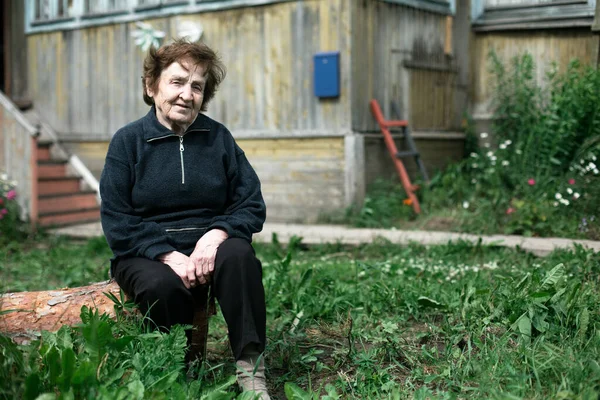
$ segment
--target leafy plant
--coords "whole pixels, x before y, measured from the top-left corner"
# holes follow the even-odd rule
[[[12,241],[19,241],[26,237],[27,233],[26,227],[20,218],[20,208],[16,200],[18,195],[17,190],[17,182],[8,180],[8,176],[4,173],[0,173],[0,245],[8,243]]]

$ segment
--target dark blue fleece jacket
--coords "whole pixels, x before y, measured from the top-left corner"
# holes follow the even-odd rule
[[[238,147],[229,131],[221,124],[200,113],[182,137],[160,124],[153,106],[146,116],[121,128],[111,140],[100,182],[102,228],[116,258],[137,256],[155,259],[160,254],[176,250],[188,255],[192,252],[197,241],[208,230],[218,228],[227,232],[230,237],[243,238],[251,242],[252,234],[261,231],[266,216],[265,205],[262,197],[259,179],[246,158],[243,151]]]

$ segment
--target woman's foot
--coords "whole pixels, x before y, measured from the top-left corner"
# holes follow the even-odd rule
[[[240,359],[236,361],[236,372],[238,384],[243,391],[252,391],[259,395],[261,400],[270,400],[266,385],[264,361],[262,354],[257,349],[255,345],[248,345],[243,351]]]

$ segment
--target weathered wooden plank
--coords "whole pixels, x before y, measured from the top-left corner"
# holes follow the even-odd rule
[[[390,100],[394,99],[399,105],[404,118],[416,116],[422,121],[431,113],[432,104],[424,102],[422,97],[414,97],[410,94],[425,93],[426,89],[421,87],[423,81],[421,77],[415,76],[403,66],[404,61],[418,59],[433,59],[444,56],[444,45],[446,41],[446,15],[421,10],[401,5],[375,1],[356,4],[353,10],[353,31],[352,36],[356,43],[353,48],[353,68],[352,97],[352,128],[358,131],[372,131],[378,129],[367,104],[372,97],[379,101],[386,116],[390,116]],[[440,113],[446,112],[444,105],[437,105]],[[416,129],[422,129],[417,124]]]
[[[189,20],[201,23],[204,28],[204,40],[220,52],[229,71],[228,76],[210,108],[210,116],[223,122],[232,130],[278,130],[282,132],[301,129],[337,131],[350,128],[350,93],[348,89],[351,69],[350,4],[345,0],[321,1],[293,1],[257,7],[233,9],[146,20],[155,28],[175,35],[179,21]],[[131,31],[136,28],[134,23],[126,22],[62,32],[39,33],[28,36],[28,45],[37,56],[37,63],[30,63],[30,74],[36,104],[43,118],[63,136],[90,134],[108,139],[119,127],[142,116],[146,109],[141,97],[141,77],[144,54],[134,46]],[[323,101],[314,97],[312,86],[312,57],[317,51],[339,50],[341,54],[342,95],[340,99]]]
[[[471,55],[472,60],[478,59],[483,61],[471,64],[473,68],[472,74],[473,91],[472,98],[476,114],[485,114],[491,111],[488,104],[492,94],[493,77],[490,71],[488,57],[489,51],[494,50],[501,60],[506,63],[513,57],[527,52],[531,54],[536,65],[535,78],[539,85],[545,86],[545,77],[549,67],[555,62],[560,70],[564,71],[570,61],[576,57],[583,65],[593,65],[597,62],[598,46],[597,38],[588,30],[555,30],[551,31],[502,32],[483,34],[479,34],[474,37]]]

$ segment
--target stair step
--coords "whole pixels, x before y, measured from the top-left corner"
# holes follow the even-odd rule
[[[45,161],[38,161],[38,178],[51,178],[64,177],[66,174],[66,167],[67,161],[53,160],[49,160]]]
[[[398,158],[413,157],[420,155],[418,151],[400,151],[396,153],[396,157]]]
[[[55,194],[67,194],[79,192],[80,188],[80,177],[57,177],[55,178],[42,178],[38,179],[38,195],[43,196]]]
[[[80,191],[80,192],[65,194],[58,194],[39,196],[38,207],[38,213],[47,213],[92,208],[97,206],[98,204],[95,191]]]
[[[37,161],[48,161],[51,159],[50,146],[42,146],[38,145],[37,152]]]
[[[100,206],[95,207],[65,211],[42,213],[38,214],[38,224],[45,227],[56,226],[62,226],[99,221],[100,217]]]

